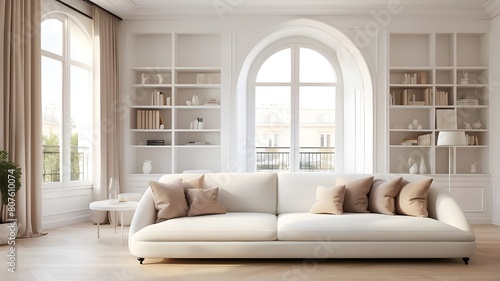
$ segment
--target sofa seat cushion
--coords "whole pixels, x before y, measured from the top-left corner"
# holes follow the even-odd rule
[[[272,241],[276,240],[277,236],[276,228],[277,224],[277,219],[276,215],[267,213],[243,213],[234,212],[230,213],[192,217],[181,217],[150,225],[142,229],[133,235],[132,239],[148,242],[155,242],[194,241]]]
[[[458,242],[471,241],[475,241],[475,237],[473,233],[464,231],[434,219],[428,218],[396,215],[392,216],[370,213],[345,213],[341,215],[318,214],[304,213],[287,213],[278,215],[278,240],[287,241],[390,241],[427,241],[431,242],[442,241]]]

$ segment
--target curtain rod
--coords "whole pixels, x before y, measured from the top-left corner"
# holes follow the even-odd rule
[[[71,10],[75,11],[84,16],[90,19],[92,19],[92,17],[84,12],[66,3],[61,0],[54,0],[57,2],[71,9]]]
[[[96,6],[101,9],[105,11],[119,20],[122,21],[123,19],[115,14],[106,9],[95,3],[89,0],[83,0],[85,3]]]
[[[92,16],[87,14],[84,12],[66,3],[61,0],[54,0],[57,2],[75,11],[88,18],[92,19]],[[84,0],[82,1],[90,5],[96,6],[101,9],[107,12],[108,13],[121,21],[123,20],[122,18],[111,12],[105,9],[100,6],[89,0]]]

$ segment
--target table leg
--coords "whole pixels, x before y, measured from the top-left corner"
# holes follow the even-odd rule
[[[118,211],[114,211],[114,232],[116,235],[116,226],[118,222],[117,223],[116,216],[116,212]]]
[[[97,234],[98,240],[100,238],[100,234],[99,227],[100,223],[98,221],[97,223]]]
[[[121,227],[121,244],[123,247],[123,211],[120,211]]]

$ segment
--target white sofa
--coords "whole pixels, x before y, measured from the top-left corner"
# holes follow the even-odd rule
[[[146,189],[133,218],[129,234],[129,250],[142,264],[145,258],[306,258],[323,260],[329,258],[462,258],[466,265],[476,249],[475,236],[460,208],[445,188],[431,185],[427,198],[429,217],[419,217],[400,215],[387,215],[375,213],[345,213],[341,215],[315,214],[308,213],[316,200],[316,189],[317,185],[334,186],[337,177],[355,179],[369,175],[351,174],[315,173],[214,173],[204,175],[206,186],[219,186],[218,200],[227,209],[225,214],[209,215],[177,218],[155,223],[157,212],[151,188]],[[187,179],[198,176],[194,174],[163,175],[159,181],[165,183],[180,178]],[[386,180],[399,176],[409,181],[422,180],[421,176],[407,175],[372,175]]]

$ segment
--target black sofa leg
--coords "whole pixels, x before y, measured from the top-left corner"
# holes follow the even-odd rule
[[[468,257],[463,257],[462,259],[466,266],[467,265],[468,265],[470,258]]]
[[[144,258],[138,257],[137,259],[140,263],[142,265],[144,260],[146,259]]]

